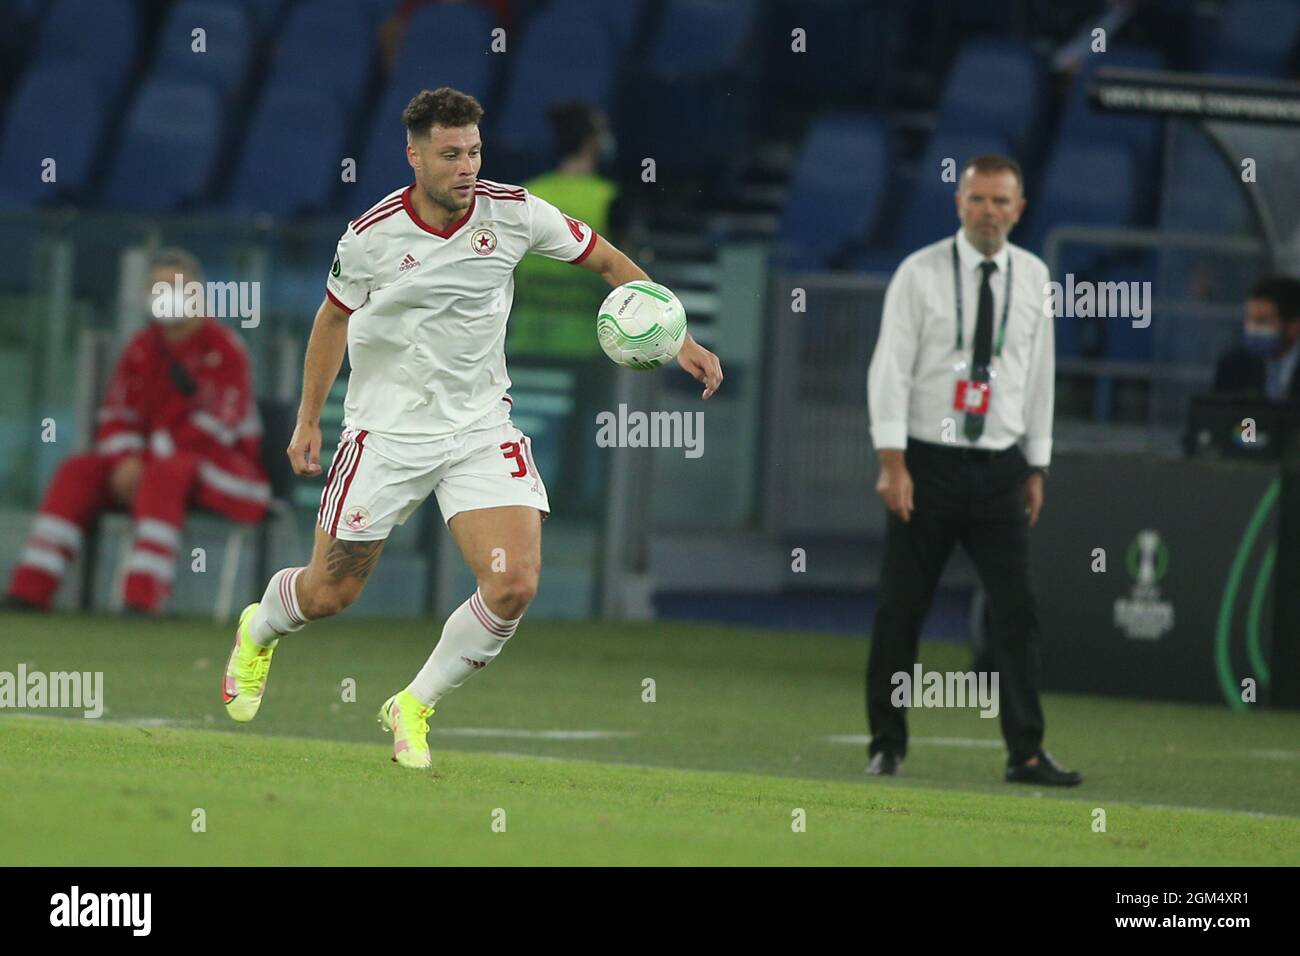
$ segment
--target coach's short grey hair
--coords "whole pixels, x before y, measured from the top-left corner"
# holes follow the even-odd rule
[[[1012,157],[1002,154],[993,153],[979,155],[969,158],[962,168],[961,182],[964,183],[967,172],[974,171],[986,174],[1007,171],[1013,174],[1023,196],[1025,189],[1025,185],[1023,172],[1020,166]]]

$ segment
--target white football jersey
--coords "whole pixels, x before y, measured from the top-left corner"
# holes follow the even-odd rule
[[[478,179],[468,212],[444,230],[421,221],[410,199],[414,184],[392,193],[351,223],[339,241],[327,286],[328,299],[349,314],[348,353],[351,369],[343,425],[372,432],[401,443],[421,443],[453,435],[476,423],[507,419],[510,403],[504,349],[507,321],[513,299],[515,267],[527,252],[580,264],[595,246],[595,231],[522,188]]]

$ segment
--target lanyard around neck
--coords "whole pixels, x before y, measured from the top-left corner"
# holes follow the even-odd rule
[[[964,312],[960,260],[955,237],[952,243],[952,256],[956,314],[956,350],[963,351],[963,316]],[[1001,356],[1009,313],[1011,299],[1012,259],[1008,254],[1004,293],[1004,305],[999,332],[994,351],[995,356]]]

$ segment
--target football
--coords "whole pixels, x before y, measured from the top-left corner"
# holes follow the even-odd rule
[[[601,304],[597,324],[597,338],[605,354],[618,365],[634,369],[656,369],[676,356],[685,340],[687,327],[687,320],[684,308],[674,293],[666,287],[649,281],[634,281],[615,288]]]

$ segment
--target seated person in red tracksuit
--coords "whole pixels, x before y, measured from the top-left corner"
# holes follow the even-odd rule
[[[94,450],[63,461],[45,495],[10,583],[6,603],[10,608],[49,609],[64,574],[80,552],[85,533],[105,510],[129,510],[133,523],[133,547],[125,568],[125,604],[131,612],[160,613],[171,591],[179,555],[188,571],[190,551],[181,544],[186,509],[199,507],[241,522],[257,522],[264,514],[271,495],[259,454],[261,433],[247,354],[238,336],[218,321],[201,315],[186,317],[173,298],[173,283],[203,282],[198,260],[182,249],[167,249],[157,254],[150,272],[150,325],[133,337],[123,353],[98,415]],[[168,285],[168,292],[154,296],[159,282]]]

